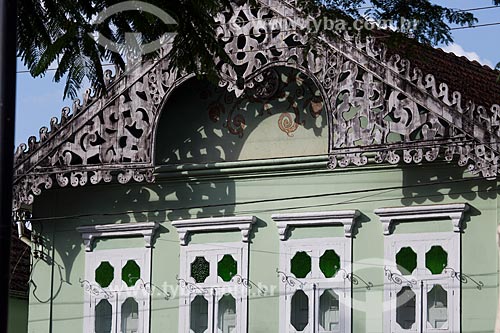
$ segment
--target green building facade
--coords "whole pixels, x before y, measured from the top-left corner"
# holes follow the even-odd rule
[[[304,54],[299,46],[307,43],[306,37],[288,30],[245,38],[247,44],[235,41],[259,18],[276,23],[293,16],[296,24],[304,24],[291,6],[282,1],[267,1],[252,9],[245,3],[218,19],[234,64],[222,66],[221,82],[214,84],[168,68],[167,58],[142,64],[126,75],[109,78],[107,95],[89,97],[52,124],[52,128],[16,153],[16,211],[30,210],[33,235],[28,332],[252,332],[494,332],[498,299],[498,248],[496,237],[500,214],[496,175],[498,106],[491,101],[496,97],[483,97],[484,107],[468,105],[453,88],[450,75],[430,76],[433,56],[457,60],[465,70],[475,71],[474,63],[422,47],[429,59],[424,70],[417,70],[409,62],[391,55],[371,39],[357,39],[347,34]],[[494,80],[495,73],[488,70],[481,80]],[[244,15],[247,21],[229,24]]]

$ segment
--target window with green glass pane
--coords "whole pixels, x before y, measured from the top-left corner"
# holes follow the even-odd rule
[[[122,269],[122,279],[126,284],[129,288],[130,287],[134,286],[137,281],[141,278],[140,275],[140,268],[138,264],[133,260],[129,260],[124,266]]]
[[[446,251],[440,246],[432,246],[430,250],[426,254],[426,266],[432,274],[441,274],[447,265],[448,259],[448,255]]]
[[[331,289],[327,289],[321,294],[320,298],[319,313],[319,317],[320,331],[325,332],[340,332],[340,315],[339,296],[335,291]]]
[[[336,274],[340,269],[341,264],[340,263],[340,258],[334,250],[328,250],[324,252],[324,253],[320,258],[319,264],[320,268],[320,269],[326,278],[331,278],[335,276]]]
[[[128,297],[122,305],[121,312],[121,332],[126,333],[135,333],[139,332],[138,327],[139,329],[139,306],[137,302],[136,302],[134,298]]]
[[[234,297],[230,294],[226,294],[218,301],[218,317],[217,326],[219,330],[218,332],[223,333],[230,333],[234,332],[237,324],[236,311],[236,301]]]
[[[303,331],[309,323],[309,299],[307,295],[301,290],[297,290],[292,297],[291,302],[291,311],[290,322],[293,327],[298,331]]]
[[[109,262],[105,261],[102,261],[95,271],[95,280],[102,288],[106,288],[110,285],[114,278],[114,268]]]
[[[292,274],[294,274],[296,278],[304,278],[308,275],[311,270],[311,258],[307,253],[302,251],[303,252],[297,252],[293,257],[291,260],[291,270]]]
[[[107,300],[103,299],[95,306],[95,326],[94,328],[96,333],[111,333],[112,327],[112,306]]]
[[[218,268],[218,275],[223,281],[228,282],[237,274],[237,261],[230,255],[225,254],[223,257],[218,263],[217,270]]]
[[[448,304],[447,297],[448,299],[447,291],[443,289],[442,285],[434,285],[431,290],[427,294],[427,319],[432,328],[439,329],[447,328],[446,327],[448,323]]]
[[[396,255],[396,263],[398,266],[398,268],[403,275],[409,275],[414,271],[417,266],[417,255],[413,250],[411,247],[403,247]]]
[[[194,261],[191,264],[191,276],[195,281],[197,283],[203,283],[210,274],[210,265],[208,261],[203,257],[196,257]]]
[[[198,295],[191,301],[190,312],[190,328],[192,332],[197,333],[203,333],[207,330],[208,326],[208,302],[202,295]]]
[[[402,329],[408,330],[412,328],[416,322],[416,295],[410,287],[405,286],[397,293],[396,306],[396,321]]]

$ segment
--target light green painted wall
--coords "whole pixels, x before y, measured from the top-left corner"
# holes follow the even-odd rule
[[[26,333],[28,325],[28,300],[24,298],[20,298],[11,296],[9,299],[9,306],[8,329],[8,333]]]
[[[29,332],[82,332],[83,303],[84,293],[79,281],[84,277],[85,255],[81,238],[74,228],[81,225],[154,221],[162,224],[152,252],[152,283],[174,296],[167,301],[157,292],[151,300],[151,332],[177,332],[179,302],[176,277],[179,270],[179,238],[170,221],[184,218],[241,215],[254,215],[259,219],[251,238],[249,263],[250,281],[267,287],[268,293],[262,296],[251,290],[249,300],[249,333],[277,332],[279,323],[279,279],[275,271],[279,264],[279,237],[271,214],[281,212],[305,212],[352,209],[361,211],[361,225],[353,241],[353,257],[355,274],[374,285],[369,291],[361,285],[353,287],[353,332],[382,332],[382,310],[384,271],[380,262],[384,255],[384,238],[381,224],[373,210],[383,207],[445,203],[469,203],[473,208],[462,236],[462,271],[485,285],[480,291],[470,281],[463,284],[462,319],[462,332],[491,332],[494,326],[498,291],[498,253],[495,236],[500,214],[496,182],[463,179],[469,175],[453,165],[435,163],[418,166],[381,166],[326,170],[326,158],[320,156],[327,151],[326,116],[312,117],[309,106],[300,107],[300,113],[307,122],[290,136],[279,130],[279,115],[290,111],[285,103],[275,103],[272,115],[260,115],[255,105],[240,112],[246,117],[246,130],[242,138],[231,134],[223,124],[231,103],[224,101],[227,111],[214,118],[209,108],[218,96],[199,96],[203,87],[180,87],[181,93],[173,95],[162,116],[158,138],[156,161],[169,164],[158,173],[154,184],[111,184],[49,190],[36,200],[34,210],[35,218],[48,218],[34,223],[34,229],[44,237],[47,256],[54,260],[35,262],[33,277],[38,289],[30,294]],[[396,233],[449,232],[451,223],[443,221],[430,221],[426,223],[402,223],[396,229]],[[292,238],[329,237],[342,236],[342,227],[292,230]],[[198,234],[192,237],[192,243],[239,241],[239,232],[220,233]],[[143,247],[142,239],[114,239],[96,242],[96,249]],[[274,160],[251,162],[251,159],[302,155],[319,155],[286,163]],[[209,169],[215,162],[239,160],[246,160],[244,169],[234,164],[218,169]],[[187,163],[176,169],[172,164]]]
[[[383,267],[370,265],[383,259],[384,243],[381,223],[373,212],[376,208],[409,205],[460,202],[467,202],[473,207],[462,240],[462,271],[485,284],[483,290],[477,290],[471,282],[463,285],[463,332],[491,331],[494,326],[498,289],[498,258],[495,237],[497,222],[497,201],[494,184],[486,181],[455,182],[442,185],[437,181],[430,185],[413,187],[431,181],[436,173],[444,180],[457,173],[447,165],[435,165],[418,169],[392,167],[329,171],[322,169],[300,173],[277,173],[272,177],[261,177],[255,173],[235,177],[223,176],[211,179],[206,177],[172,180],[163,180],[159,175],[157,183],[151,185],[101,186],[53,191],[39,200],[36,207],[37,217],[52,216],[53,212],[46,210],[48,202],[60,208],[55,212],[57,216],[85,214],[92,216],[79,219],[52,221],[43,224],[43,233],[48,239],[47,245],[55,245],[54,261],[64,266],[62,283],[55,268],[53,283],[53,302],[44,304],[30,298],[30,332],[47,332],[51,312],[53,332],[64,332],[70,327],[82,331],[83,291],[78,281],[84,275],[84,253],[80,235],[74,231],[77,225],[147,221],[161,221],[162,228],[153,250],[152,278],[155,285],[177,296],[176,278],[179,268],[179,243],[177,233],[170,223],[173,219],[227,215],[255,215],[259,219],[250,246],[250,280],[268,287],[269,293],[274,287],[274,293],[260,296],[252,289],[249,302],[249,332],[276,332],[278,328],[279,307],[277,294],[280,282],[276,273],[279,262],[279,241],[276,227],[271,218],[271,213],[352,209],[357,209],[362,212],[360,229],[353,241],[353,256],[355,273],[375,285],[370,291],[358,285],[354,289],[353,332],[382,332]],[[167,301],[158,293],[152,299],[152,332],[177,332],[179,302],[176,296]],[[396,233],[409,232],[449,231],[451,223],[444,221],[432,221],[424,223],[401,223],[396,229]],[[342,227],[294,229],[291,238],[330,237],[342,235]],[[238,231],[220,234],[198,234],[192,238],[192,243],[219,242],[232,242],[241,239]],[[97,243],[97,249],[143,246],[143,240],[116,239]],[[44,264],[35,268],[34,281],[46,287],[52,273],[50,266]],[[305,196],[310,198],[285,200],[246,204],[243,202]],[[51,293],[45,287],[42,291],[46,295]],[[119,214],[124,211],[137,211],[129,214]]]

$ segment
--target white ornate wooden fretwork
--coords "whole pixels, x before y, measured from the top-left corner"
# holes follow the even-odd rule
[[[233,64],[221,64],[221,86],[239,96],[245,92],[265,96],[272,87],[266,79],[266,69],[275,66],[289,66],[301,70],[315,82],[323,97],[330,129],[329,146],[331,168],[368,164],[368,153],[375,153],[375,163],[415,163],[433,161],[442,156],[449,161],[456,159],[461,166],[467,166],[471,172],[487,177],[497,177],[498,147],[500,126],[499,105],[494,105],[489,109],[461,100],[460,92],[451,92],[446,84],[437,82],[432,74],[426,75],[396,55],[388,57],[383,45],[376,46],[372,39],[361,39],[347,34],[341,38],[325,41],[306,53],[307,36],[301,30],[289,28],[305,26],[304,21],[292,5],[282,0],[259,0],[260,8],[253,8],[245,1],[238,1],[231,9],[214,18],[219,25],[217,32]],[[33,203],[34,197],[55,184],[61,187],[110,182],[114,179],[123,184],[133,180],[139,182],[153,182],[155,133],[162,107],[174,89],[193,75],[170,69],[164,55],[159,61],[142,64],[126,76],[107,73],[107,91],[100,96],[94,96],[89,90],[81,102],[76,100],[72,109],[64,108],[60,119],[52,118],[50,128],[42,127],[39,138],[32,137],[17,149],[15,155],[14,210]]]

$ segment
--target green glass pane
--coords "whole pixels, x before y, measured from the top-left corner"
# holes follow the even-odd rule
[[[433,246],[426,254],[426,267],[430,270],[432,274],[441,274],[447,265],[447,261],[448,257],[447,252],[440,246]]]
[[[140,275],[140,268],[138,264],[133,260],[129,260],[122,269],[122,280],[126,283],[128,287],[130,287],[134,286],[137,281],[141,278]]]
[[[121,333],[135,333],[139,332],[139,306],[137,302],[136,302],[134,298],[129,297],[122,305],[121,310]]]
[[[237,274],[237,263],[231,255],[224,255],[222,259],[218,262],[218,275],[223,281],[228,282]]]
[[[292,297],[291,302],[290,324],[294,327],[296,331],[304,331],[309,322],[309,300],[307,295],[301,290],[297,290]]]
[[[434,285],[432,289],[427,292],[427,320],[429,325],[434,329],[446,329],[448,325],[448,295],[446,290],[444,290],[442,286],[438,285]]]
[[[307,275],[311,270],[311,257],[305,252],[297,252],[291,260],[291,272],[298,278],[305,278]]]
[[[218,322],[217,320],[218,333],[231,333],[236,332],[237,321],[236,306],[236,301],[234,297],[230,294],[226,294],[218,301]]]
[[[403,275],[410,275],[414,270],[417,266],[417,254],[409,247],[404,247],[397,253],[396,258],[396,262],[398,266],[398,268]]]
[[[190,308],[190,332],[198,333],[202,333],[207,332],[208,324],[208,302],[203,296],[199,295],[192,300]]]
[[[110,285],[114,278],[114,269],[109,262],[105,261],[103,261],[95,271],[95,280],[102,288],[106,288]]]
[[[194,279],[196,283],[203,283],[210,274],[210,266],[208,261],[203,257],[196,257],[194,261],[191,264],[191,275],[193,279]]]
[[[326,278],[330,278],[334,276],[339,271],[340,267],[340,258],[336,253],[334,250],[328,250],[324,252],[324,254],[320,257],[320,261],[319,263],[320,269],[323,273]]]
[[[95,333],[111,333],[112,329],[112,306],[107,300],[103,299],[96,305],[95,310]]]
[[[416,294],[412,291],[410,287],[406,286],[401,289],[397,294],[396,301],[396,321],[402,329],[408,330],[412,328],[416,322]]]

